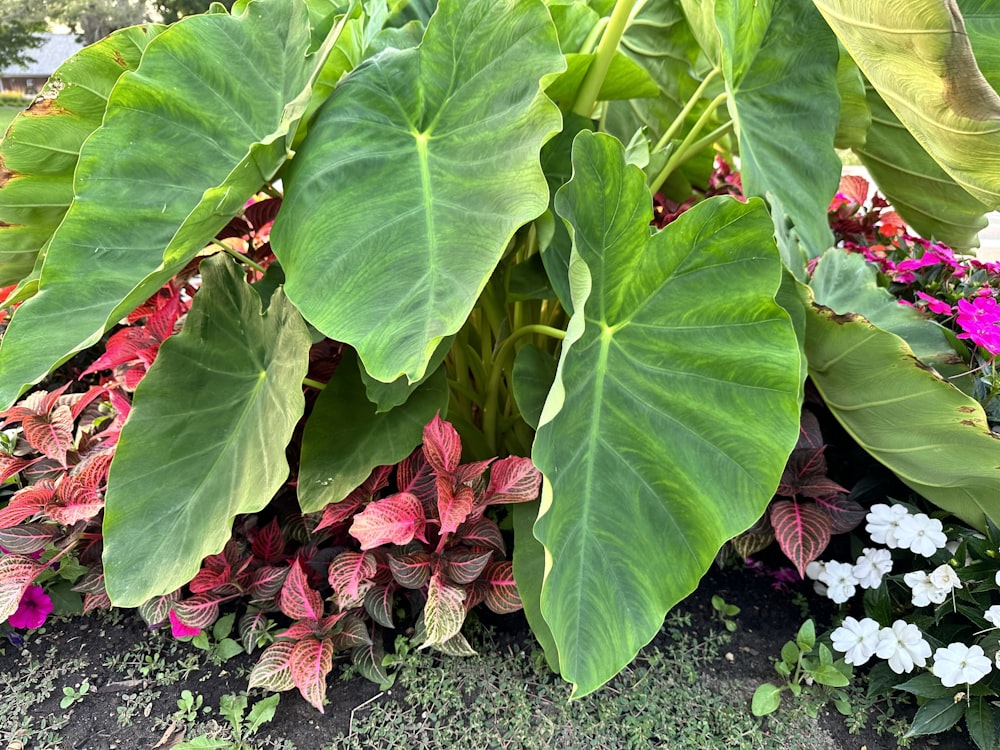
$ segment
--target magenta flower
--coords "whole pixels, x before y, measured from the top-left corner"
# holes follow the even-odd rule
[[[169,617],[172,635],[176,638],[180,638],[190,636],[196,636],[201,633],[201,629],[189,626],[181,622],[174,610],[170,610]]]
[[[8,618],[7,622],[11,627],[19,629],[33,629],[42,626],[53,609],[52,601],[41,586],[29,586],[22,596],[17,610]]]
[[[993,296],[983,296],[972,300],[960,299],[957,304],[958,310],[956,321],[963,331],[956,337],[967,339],[987,350],[992,354],[1000,354],[1000,306]]]
[[[926,303],[929,310],[935,314],[944,315],[951,315],[953,311],[953,307],[946,302],[921,291],[916,291],[916,297]]]

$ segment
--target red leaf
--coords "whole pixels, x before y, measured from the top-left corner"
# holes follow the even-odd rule
[[[29,555],[45,548],[58,534],[58,530],[50,524],[35,523],[18,525],[10,528],[0,529],[0,546],[11,553]]]
[[[454,473],[455,484],[465,484],[472,485],[477,482],[496,459],[492,458],[467,464],[460,465]]]
[[[330,564],[328,576],[328,582],[340,598],[353,601],[358,599],[359,595],[363,596],[377,572],[377,561],[374,554],[347,551],[338,555]],[[368,582],[368,587],[362,592],[361,585]]]
[[[270,645],[263,653],[249,676],[248,688],[260,687],[272,692],[279,692],[291,689],[295,686],[291,673],[290,658],[294,645],[291,641],[279,641]]]
[[[7,528],[15,526],[30,517],[43,512],[47,503],[51,500],[55,492],[55,484],[53,480],[45,479],[18,491],[13,495],[5,508],[0,509],[0,528]]]
[[[523,605],[517,589],[512,570],[512,563],[508,561],[500,561],[489,565],[483,577],[488,585],[485,600],[485,604],[490,610],[499,614],[508,614],[520,610]]]
[[[364,503],[360,497],[353,497],[353,493],[346,498],[338,503],[331,503],[324,507],[323,513],[319,522],[313,531],[318,531],[325,528],[336,526],[345,522],[350,519],[362,508]]]
[[[448,580],[457,584],[469,584],[476,580],[482,573],[492,557],[492,551],[479,552],[468,551],[449,553],[446,559],[445,572]]]
[[[100,609],[112,609],[112,603],[106,591],[98,594],[85,593],[82,609],[82,615]]]
[[[6,482],[11,477],[17,474],[40,459],[38,458],[25,458],[0,454],[0,483]]]
[[[265,563],[274,563],[280,561],[284,553],[285,545],[284,537],[276,518],[266,526],[258,531],[251,544],[251,550],[253,554]]]
[[[280,637],[287,640],[297,641],[307,637],[323,637],[324,633],[321,621],[316,619],[306,619],[297,621],[281,632]]]
[[[25,416],[32,415],[44,416],[50,413],[71,383],[67,383],[56,390],[51,392],[40,390],[32,393],[16,405],[2,413],[5,424],[12,424],[23,420]]]
[[[59,406],[49,415],[27,415],[22,421],[22,427],[25,438],[30,445],[44,455],[57,461],[66,466],[66,453],[73,447],[73,418],[68,406]]]
[[[365,596],[364,605],[365,610],[372,618],[376,622],[388,628],[394,628],[395,624],[392,615],[396,588],[395,584],[384,584],[373,587]]]
[[[402,492],[371,503],[360,513],[355,516],[349,531],[350,535],[359,541],[362,550],[368,550],[386,544],[404,545],[416,538],[426,543],[424,532],[426,521],[423,508],[417,498],[410,493]]]
[[[813,502],[777,501],[771,504],[770,515],[776,539],[783,552],[796,567],[800,575],[804,578],[806,566],[820,555],[829,542],[833,525],[830,516]]]
[[[499,460],[492,467],[484,504],[513,503],[531,501],[538,497],[542,476],[529,458],[511,456]]]
[[[467,518],[472,509],[475,495],[472,488],[465,485],[454,486],[447,480],[439,481],[437,508],[440,521],[440,528],[439,533],[443,535],[455,532],[458,528]]]
[[[423,452],[428,462],[438,476],[445,475],[452,475],[458,467],[461,454],[461,439],[456,429],[449,423],[441,419],[439,412],[425,427],[423,431]]]
[[[799,439],[787,461],[775,494],[787,497],[825,497],[849,492],[826,476],[827,466],[824,455],[825,447],[817,418],[809,410],[802,410]]]
[[[58,523],[70,526],[81,520],[88,520],[98,514],[104,506],[103,497],[98,490],[82,485],[71,476],[64,476],[57,484],[55,492],[50,502],[46,504],[44,511],[47,516]]]
[[[320,619],[323,615],[323,603],[319,592],[311,588],[308,583],[308,577],[299,559],[295,559],[292,564],[279,595],[279,606],[282,612],[293,620],[308,619]]]
[[[502,556],[506,554],[504,539],[502,533],[496,523],[487,517],[481,517],[470,523],[464,524],[456,531],[454,539],[469,547],[476,548],[483,548],[495,550]]]
[[[407,492],[416,496],[428,512],[433,512],[437,495],[437,480],[433,469],[426,459],[421,449],[418,449],[398,465],[396,481],[400,492]]]
[[[87,457],[73,468],[72,475],[79,484],[94,489],[101,489],[106,485],[109,467],[113,458],[113,451],[105,449],[99,452],[93,453]]]
[[[293,646],[289,659],[292,681],[306,700],[322,713],[324,712],[323,703],[326,691],[326,678],[332,668],[333,646],[329,638],[319,639],[311,637],[296,642]]]
[[[405,588],[415,590],[420,589],[427,585],[431,575],[432,563],[434,556],[426,552],[417,552],[409,554],[388,555],[389,568],[395,581]]]
[[[192,628],[204,629],[209,627],[218,619],[220,598],[207,593],[200,593],[182,601],[176,602],[172,608],[175,614],[182,624]]]
[[[832,534],[845,533],[852,530],[864,520],[868,510],[845,495],[836,495],[828,498],[817,498],[816,502],[832,518]]]
[[[284,566],[264,566],[253,572],[246,590],[251,600],[260,602],[274,600],[279,594],[290,569]]]
[[[424,611],[425,641],[420,648],[442,644],[460,632],[466,615],[465,602],[466,593],[463,588],[447,583],[439,572],[431,575]]]
[[[46,566],[28,557],[16,554],[0,554],[0,623],[5,622],[17,610],[24,592]]]

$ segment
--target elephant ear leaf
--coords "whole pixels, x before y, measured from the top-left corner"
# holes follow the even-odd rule
[[[285,179],[286,196],[270,237],[286,275],[288,296],[311,323],[329,337],[353,345],[369,375],[388,384],[403,375],[412,383],[421,379],[440,340],[460,329],[517,228],[544,212],[549,195],[539,161],[540,146],[559,129],[559,110],[540,92],[545,80],[565,67],[548,9],[537,0],[443,0],[431,20],[418,49],[386,50],[352,71],[323,105]]]
[[[885,102],[928,153],[962,187],[989,208],[1000,209],[1000,99],[979,68],[956,0],[813,0],[815,4]]]
[[[103,123],[85,142],[80,152],[73,185],[74,199],[48,244],[36,294],[17,309],[0,346],[0,402],[7,403],[73,353],[97,341],[107,328],[141,303],[188,262],[276,171],[286,158],[286,140],[303,109],[319,54],[307,58],[311,28],[303,0],[253,0],[240,6],[238,15],[215,13],[190,17],[166,29],[149,43],[136,70],[124,73],[112,89]]]
[[[622,145],[614,138],[583,132],[577,136],[573,151],[574,177],[557,195],[556,208],[571,227],[575,246],[571,263],[574,308],[553,388],[543,410],[531,457],[545,477],[540,514],[533,531],[546,549],[546,568],[539,606],[555,642],[561,674],[575,685],[574,696],[589,693],[611,678],[660,630],[665,612],[694,590],[722,545],[759,518],[773,495],[799,432],[800,354],[790,318],[775,302],[783,268],[773,241],[773,226],[762,201],[715,198],[697,205],[657,235],[649,237],[652,203],[641,169],[626,164]],[[706,338],[713,340],[713,356],[699,356]],[[741,284],[727,283],[738,274]]]
[[[77,53],[58,68],[29,108],[15,118],[0,144],[0,287],[20,282],[32,271],[38,255],[61,221],[73,199],[73,176],[83,143],[101,124],[111,90],[122,74],[137,67],[145,48],[165,27],[154,23],[120,30]]]

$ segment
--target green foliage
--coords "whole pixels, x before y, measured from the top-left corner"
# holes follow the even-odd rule
[[[177,275],[202,286],[178,336],[171,325],[142,346],[144,372],[107,481],[103,568],[93,559],[87,593],[168,616],[173,593],[224,552],[234,518],[286,505],[296,488],[300,511],[329,513],[367,476],[412,451],[432,408],[458,428],[465,462],[528,452],[546,477],[537,519],[515,517],[528,617],[577,696],[598,689],[654,636],[666,611],[695,587],[721,545],[763,514],[795,444],[805,372],[859,442],[938,505],[976,523],[1000,519],[994,443],[975,403],[916,358],[941,355],[926,326],[897,326],[864,289],[832,313],[822,294],[789,283],[832,244],[826,214],[839,170],[833,144],[841,118],[837,71],[851,79],[851,141],[900,160],[878,180],[950,174],[949,192],[995,208],[997,159],[995,55],[976,57],[940,3],[815,2],[827,25],[809,3],[650,0],[605,3],[466,0],[412,3],[244,0],[140,35],[123,31],[89,51],[10,132],[65,146],[57,160],[38,152],[12,167],[24,140],[9,136],[0,146],[0,237],[25,237],[0,267],[18,305],[0,344],[0,406],[9,406],[61,364],[91,347]],[[309,647],[295,658],[319,665],[299,685],[318,706],[338,626],[307,607]],[[430,641],[443,645],[454,632],[461,598],[432,572],[426,595],[446,617],[423,622]],[[958,222],[954,234],[971,246],[980,208],[961,199],[922,227]],[[712,153],[741,157],[749,203],[732,198],[737,183],[712,184]],[[902,13],[931,7],[921,61],[896,35]],[[17,606],[22,584],[45,566],[15,552],[2,612]],[[876,100],[860,97],[861,75],[915,137],[880,128]],[[182,605],[188,628],[198,627],[226,595],[202,575],[210,603]],[[50,408],[31,417],[50,424],[49,460],[64,461],[71,451]],[[975,21],[976,49],[990,49],[997,32],[988,19]],[[275,197],[286,190],[276,216],[246,205],[262,192]],[[257,619],[240,635],[244,645],[267,639],[268,626]],[[274,649],[275,685],[289,684],[283,647]],[[140,376],[120,374],[118,413]],[[449,498],[435,519],[458,518],[463,498]],[[843,63],[837,39],[858,63],[858,74]],[[90,83],[103,94],[86,100],[77,94]]]

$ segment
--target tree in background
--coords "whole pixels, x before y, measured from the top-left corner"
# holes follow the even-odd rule
[[[185,16],[197,14],[205,12],[211,4],[213,0],[159,0],[152,5],[162,17],[164,23],[172,23]],[[222,4],[230,10],[234,0],[223,0]]]
[[[26,0],[0,0],[0,69],[16,65],[24,65],[35,61],[30,54],[31,50],[38,47],[44,40],[39,34],[47,29],[44,15],[40,10],[37,3]]]
[[[79,40],[89,45],[103,38],[115,30],[140,23],[149,19],[145,0],[45,0],[32,3],[37,7],[43,8],[49,19],[54,22],[67,25],[75,31]]]

